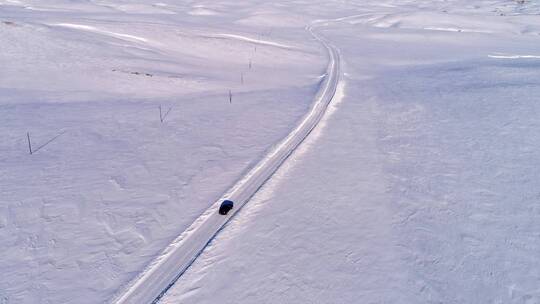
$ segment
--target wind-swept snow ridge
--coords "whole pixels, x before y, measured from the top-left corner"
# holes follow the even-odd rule
[[[498,54],[496,55],[488,55],[489,58],[502,59],[540,59],[540,55],[510,55]]]
[[[272,41],[265,40],[252,38],[245,36],[233,34],[214,34],[216,35],[207,36],[205,37],[214,38],[219,38],[234,39],[238,40],[252,43],[262,45],[270,46],[287,49],[295,49],[295,47],[285,44]]]
[[[149,41],[145,38],[140,37],[132,35],[119,33],[103,30],[97,28],[92,26],[76,24],[66,23],[58,23],[53,26],[57,26],[69,28],[92,32],[106,35],[122,39],[133,40],[140,42],[147,42]]]
[[[189,267],[222,228],[262,186],[310,133],[323,116],[336,91],[340,73],[340,59],[338,51],[323,38],[313,31],[312,27],[306,28],[327,50],[329,61],[325,77],[310,109],[296,128],[252,169],[220,199],[213,204],[198,218],[193,222],[191,226],[178,237],[135,279],[119,294],[113,299],[112,303],[117,304],[131,303],[135,304],[156,303]],[[235,208],[225,216],[218,214],[219,205],[225,198],[235,202]]]

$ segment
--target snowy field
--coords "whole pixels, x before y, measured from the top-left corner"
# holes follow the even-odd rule
[[[328,62],[323,49],[304,28],[316,22],[322,35],[340,51],[344,74],[330,110],[322,123],[265,186],[220,233],[160,302],[168,303],[540,303],[540,74],[540,3],[533,1],[490,0],[478,1],[376,0],[362,1],[282,1],[0,0],[0,249],[0,303],[106,303],[212,203],[293,128],[309,107]],[[29,131],[36,152],[29,156],[26,135]],[[160,122],[159,105],[168,115]]]
[[[110,1],[0,1],[0,118],[0,246],[3,255],[0,261],[0,303],[75,303],[100,303],[106,301],[131,279],[248,169],[275,143],[284,137],[306,111],[325,67],[324,53],[303,29],[281,33],[269,26],[243,25],[244,14],[236,15],[237,21],[216,11],[211,19],[199,15],[206,10],[194,4],[174,5]],[[26,138],[29,131],[36,152],[29,156]],[[161,104],[164,114],[172,108],[161,124],[158,108]]]
[[[540,303],[540,132],[540,46],[539,27],[538,6],[521,6],[509,1],[446,2],[428,1],[372,1],[380,6],[357,5],[348,12],[349,18],[329,23],[323,34],[340,49],[345,72],[333,109],[324,122],[293,157],[212,243],[189,271],[172,288],[161,303],[527,303]],[[314,18],[331,18],[313,10]],[[288,11],[304,10],[291,4]]]

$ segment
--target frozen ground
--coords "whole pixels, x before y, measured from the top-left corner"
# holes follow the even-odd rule
[[[303,28],[316,20],[333,19],[321,33],[340,49],[345,73],[333,108],[323,124],[250,203],[233,219],[162,301],[168,303],[540,303],[540,228],[539,127],[540,7],[536,2],[494,1],[214,1],[0,0],[0,244],[0,303],[102,303],[115,294],[288,131],[307,109],[327,62],[321,48]],[[31,157],[26,150],[25,132],[30,132],[36,147],[61,134]],[[161,124],[157,106],[173,109]],[[228,91],[233,90],[233,103],[229,104]]]
[[[238,25],[236,21],[246,18],[243,13],[233,16],[216,13],[211,19],[197,14],[202,8],[194,4],[163,4],[108,1],[0,1],[0,139],[0,272],[0,303],[74,303],[100,303],[106,301],[141,270],[248,169],[261,158],[272,145],[285,136],[307,109],[326,66],[323,52],[303,29],[279,33],[266,26]],[[33,155],[28,154],[26,132],[30,132],[35,150],[46,144]],[[173,108],[161,124],[158,105],[165,111]],[[229,89],[234,95],[230,104]]]
[[[203,254],[163,299],[162,303],[529,303],[540,303],[540,175],[540,130],[538,97],[540,93],[540,56],[538,5],[530,2],[522,6],[510,1],[373,1],[371,5],[365,1],[356,5],[335,4],[334,11],[310,10],[313,19],[352,17],[329,23],[324,35],[341,50],[345,73],[333,108],[324,123],[276,175],[207,248]],[[284,5],[289,13],[307,9],[290,3]]]

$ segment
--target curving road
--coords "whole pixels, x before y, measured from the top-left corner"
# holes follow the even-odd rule
[[[308,135],[319,122],[324,114],[335,93],[340,76],[340,57],[338,51],[322,37],[317,34],[312,27],[306,27],[312,36],[326,48],[329,60],[325,77],[310,109],[296,128],[253,168],[219,200],[210,206],[193,224],[168,246],[160,256],[156,259],[111,302],[115,304],[133,304],[156,303],[189,267],[224,226],[249,200],[264,184]],[[234,208],[225,216],[218,214],[219,206],[224,199],[232,200],[235,204]]]

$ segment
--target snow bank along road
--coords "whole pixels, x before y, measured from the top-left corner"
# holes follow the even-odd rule
[[[325,77],[315,98],[310,110],[295,129],[251,170],[219,200],[212,205],[184,232],[168,246],[160,256],[156,259],[111,302],[116,304],[133,303],[141,304],[148,303],[156,303],[163,295],[186,270],[220,230],[257,191],[265,183],[287,158],[309,134],[318,123],[324,114],[335,93],[340,73],[339,52],[322,37],[315,33],[311,26],[306,29],[327,49],[329,61]],[[234,209],[225,216],[218,214],[219,204],[225,199],[232,200],[235,204]]]

